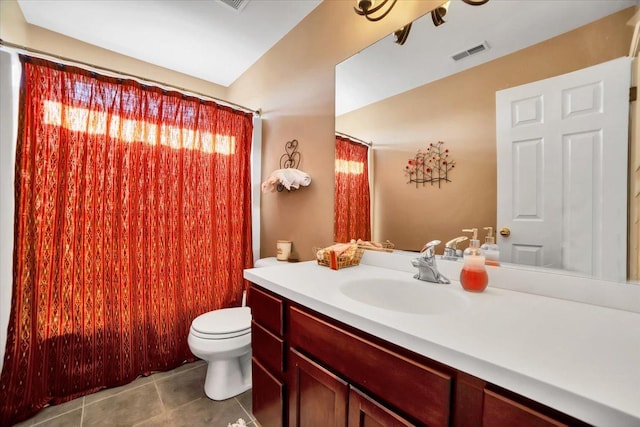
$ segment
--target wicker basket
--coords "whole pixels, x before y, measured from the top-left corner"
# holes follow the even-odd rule
[[[395,245],[388,240],[385,242],[381,242],[382,247],[377,247],[366,244],[358,244],[358,247],[363,249],[366,250],[376,251],[389,252],[393,252]]]
[[[323,248],[313,248],[313,251],[316,256],[317,261],[319,265],[326,266],[332,269],[337,270],[348,267],[359,265],[361,259],[364,252],[364,249],[354,246],[353,250],[349,250],[338,257],[334,251],[324,251],[321,257],[318,257],[318,252],[323,250]]]
[[[388,239],[387,241],[382,243],[384,249],[389,249],[393,250],[395,247],[395,245],[391,242]]]

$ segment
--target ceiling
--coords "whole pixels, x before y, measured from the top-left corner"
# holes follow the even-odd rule
[[[638,0],[492,0],[481,6],[470,6],[459,0],[452,0],[443,25],[435,27],[429,14],[415,21],[412,26],[407,42],[401,46],[395,43],[395,37],[391,35],[341,63],[336,68],[336,115],[341,115],[414,88],[489,61],[561,34],[621,10],[638,4]],[[489,49],[456,62],[452,59],[452,55],[483,43],[488,45]]]
[[[125,55],[224,86],[231,84],[319,4],[320,0],[84,0],[17,0],[28,23]],[[238,11],[225,3],[239,4]]]

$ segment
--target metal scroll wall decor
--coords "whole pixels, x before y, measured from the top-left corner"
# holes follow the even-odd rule
[[[436,143],[430,143],[426,150],[419,149],[413,158],[409,159],[404,169],[404,173],[408,176],[409,180],[407,183],[415,183],[417,188],[421,183],[423,187],[428,183],[432,185],[437,185],[440,189],[443,182],[452,182],[449,178],[449,173],[455,166],[455,162],[449,156],[449,149],[444,149],[444,142],[440,141]]]
[[[285,153],[281,156],[280,161],[280,169],[294,168],[298,168],[301,158],[301,153],[297,151],[298,145],[298,141],[295,139],[285,143]],[[278,183],[276,188],[278,192],[282,192],[285,188],[283,184]]]

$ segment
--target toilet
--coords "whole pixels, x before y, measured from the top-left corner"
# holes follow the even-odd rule
[[[216,310],[202,314],[193,320],[188,337],[188,344],[191,351],[194,355],[206,361],[208,365],[204,388],[205,394],[213,400],[223,400],[236,396],[251,388],[251,313],[249,307],[234,307]]]
[[[191,351],[195,356],[207,362],[208,366],[204,389],[207,396],[214,400],[223,400],[236,396],[251,388],[251,315],[250,308],[245,306],[245,298],[243,294],[243,307],[224,308],[205,313],[195,318],[192,322],[188,338],[188,344]],[[275,257],[257,260],[254,268],[271,266],[279,264]]]

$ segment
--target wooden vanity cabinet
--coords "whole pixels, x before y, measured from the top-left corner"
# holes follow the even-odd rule
[[[252,285],[249,296],[253,316],[252,329],[253,357],[253,412],[262,427],[347,427],[398,426],[473,427],[548,427],[589,425],[567,415],[467,374],[377,338]]]
[[[412,359],[407,357],[389,343],[376,342],[377,339],[349,329],[346,325],[338,325],[301,307],[289,306],[288,317],[289,346],[326,367],[341,377],[347,379],[350,384],[372,395],[384,400],[386,407],[404,417],[414,419],[422,424],[437,427],[449,426],[453,370],[419,358]]]
[[[281,427],[285,425],[285,400],[286,396],[285,381],[285,368],[284,311],[285,305],[283,299],[267,291],[251,286],[249,290],[248,303],[252,313],[251,335],[252,341],[252,410],[262,427]]]

